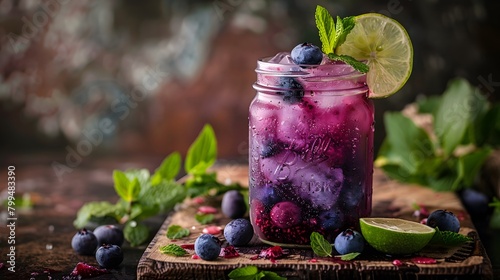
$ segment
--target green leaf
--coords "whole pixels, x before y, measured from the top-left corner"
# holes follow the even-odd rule
[[[80,208],[78,212],[75,220],[73,223],[76,228],[80,229],[86,227],[89,222],[93,219],[98,218],[109,217],[116,221],[121,217],[117,214],[118,210],[117,206],[106,201],[102,201],[98,202],[96,201],[87,203]]]
[[[243,279],[254,279],[255,275],[257,275],[259,271],[257,267],[255,266],[246,266],[244,267],[240,267],[235,269],[230,272],[229,271],[228,278],[238,280]],[[251,277],[252,278],[247,278],[247,277]]]
[[[410,175],[415,174],[419,168],[419,165],[423,163],[423,159],[434,155],[433,147],[434,147],[426,132],[422,129],[418,127],[408,118],[397,112],[392,113],[384,113],[384,123],[387,135],[386,138],[387,143],[383,151],[379,152],[379,156],[384,156],[386,164],[394,164],[399,166],[406,171]]]
[[[351,253],[345,254],[341,256],[341,260],[348,261],[352,260],[359,256],[362,253],[358,252],[353,252]]]
[[[115,190],[120,197],[124,200],[128,202],[132,202],[138,197],[140,190],[140,186],[139,179],[136,177],[131,181],[126,174],[118,170],[114,170],[113,174],[114,186]]]
[[[435,115],[440,105],[442,98],[441,96],[425,96],[417,98],[417,102],[418,108],[418,112],[423,114],[425,113]]]
[[[163,246],[159,248],[160,252],[164,254],[168,254],[176,256],[183,256],[187,254],[187,251],[178,245],[176,244],[168,244],[170,245]]]
[[[488,148],[479,149],[467,154],[460,156],[458,160],[458,175],[463,181],[463,186],[468,187],[472,186],[476,177],[482,166],[484,162],[488,157],[491,154],[492,150]]]
[[[196,221],[203,225],[207,224],[213,221],[215,216],[212,214],[201,214],[197,213],[195,216]]]
[[[344,28],[343,23],[340,17],[338,16],[337,16],[335,28],[335,36],[333,42],[333,49],[335,50],[336,46],[337,48],[339,38],[343,35],[344,31]]]
[[[314,253],[319,256],[321,257],[325,257],[327,256],[331,257],[332,250],[332,246],[322,235],[317,232],[313,232],[310,237],[311,247]]]
[[[336,47],[340,46],[341,45],[345,42],[346,37],[354,27],[355,25],[355,18],[354,16],[350,16],[344,18],[340,21],[343,27],[343,30],[341,34],[337,37],[336,42]],[[337,26],[339,23],[339,19],[337,19]]]
[[[206,124],[203,129],[200,133],[197,138],[190,147],[187,153],[185,163],[185,169],[188,174],[200,175],[206,172],[206,170],[214,164],[217,156],[217,142],[215,134],[213,128],[208,124]]]
[[[441,231],[437,227],[434,235],[429,244],[431,245],[435,245],[451,247],[458,246],[473,240],[471,238],[458,233],[453,232],[449,231]]]
[[[270,271],[262,271],[260,272],[264,274],[264,277],[261,279],[270,280],[286,280],[287,278],[279,276],[277,273]]]
[[[491,217],[489,225],[491,229],[499,230],[500,228],[500,200],[499,200],[496,198],[494,198],[494,202],[495,203],[489,204],[496,207]]]
[[[472,122],[474,118],[478,113],[479,108],[475,102],[478,102],[474,95],[475,89],[464,79],[454,79],[449,83],[447,88],[443,95],[441,103],[436,113],[434,129],[436,134],[440,141],[441,146],[446,156],[451,154],[462,141],[465,135],[467,128]]]
[[[159,211],[156,213],[170,211],[176,204],[182,202],[185,198],[187,194],[187,190],[185,187],[174,181],[167,181],[163,180],[159,185],[147,185],[144,189],[139,198],[138,201],[141,205],[149,207],[154,207]]]
[[[125,238],[130,244],[133,247],[140,245],[147,241],[149,237],[149,231],[148,227],[143,224],[139,223],[135,221],[129,221],[125,226],[123,232],[124,230],[124,236]]]
[[[168,227],[166,235],[168,239],[179,239],[190,235],[190,230],[186,228],[184,228],[178,225],[172,225]]]
[[[315,20],[317,28],[319,32],[320,40],[322,44],[322,51],[326,54],[333,53],[335,49],[335,33],[336,29],[334,20],[330,13],[322,6],[318,5],[316,9],[315,16]]]
[[[151,181],[152,185],[157,185],[163,180],[174,180],[178,174],[180,170],[181,166],[181,157],[178,152],[174,152],[165,158],[159,167],[156,169]]]
[[[328,53],[328,57],[333,60],[336,60],[341,61],[348,64],[354,68],[356,70],[362,73],[366,73],[370,70],[368,65],[364,63],[359,61],[352,57],[347,55],[338,55],[334,53]]]

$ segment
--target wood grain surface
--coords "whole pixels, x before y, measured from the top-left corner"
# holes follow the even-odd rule
[[[220,257],[214,261],[207,261],[192,258],[194,250],[187,250],[189,255],[176,257],[164,254],[159,251],[159,247],[174,243],[179,245],[192,244],[206,226],[200,225],[194,218],[197,209],[200,205],[188,200],[180,206],[167,218],[139,261],[137,272],[138,279],[228,279],[227,274],[235,268],[250,265],[273,271],[289,279],[456,279],[493,279],[491,264],[469,216],[454,193],[448,192],[437,193],[430,189],[414,185],[405,185],[389,179],[379,170],[374,170],[373,217],[396,217],[418,221],[413,215],[414,210],[412,207],[415,203],[423,205],[431,211],[438,209],[446,209],[455,213],[461,220],[461,233],[472,237],[473,241],[457,248],[429,247],[418,253],[418,256],[436,258],[437,264],[417,264],[412,258],[416,256],[401,257],[396,258],[404,263],[401,267],[393,265],[394,258],[369,249],[353,261],[334,261],[330,258],[316,258],[310,249],[287,249],[286,257],[273,261],[261,258],[255,259],[261,250],[269,247],[254,238],[249,246],[236,248],[241,256],[227,259]],[[247,166],[223,166],[218,171],[219,181],[237,181],[247,186],[248,176]],[[167,227],[173,223],[190,229],[191,233],[188,237],[177,240],[171,240],[166,237]],[[213,224],[223,227],[229,220],[219,213],[215,217]],[[221,203],[217,197],[205,202],[217,207]],[[224,239],[223,235],[219,234],[219,238]]]

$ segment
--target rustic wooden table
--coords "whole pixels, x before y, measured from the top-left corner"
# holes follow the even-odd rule
[[[0,175],[4,183],[7,175],[7,167],[12,165],[16,167],[16,194],[30,194],[34,207],[29,210],[16,209],[15,246],[15,273],[8,269],[12,266],[7,262],[10,251],[7,241],[12,232],[5,226],[0,227],[0,279],[63,279],[70,274],[77,263],[82,261],[94,265],[98,265],[93,257],[81,256],[73,252],[70,242],[76,231],[72,224],[78,210],[86,201],[103,200],[114,202],[118,199],[113,188],[112,177],[112,169],[147,168],[154,171],[163,158],[84,158],[81,163],[59,178],[54,172],[52,165],[54,161],[64,162],[65,157],[43,156],[16,156],[2,156],[0,166],[3,170]],[[143,277],[145,272],[143,265],[153,244],[132,248],[128,244],[124,245],[125,260],[118,269],[112,270],[112,274],[97,277],[92,279],[134,279]],[[377,187],[374,194],[379,203],[386,204],[392,213],[374,213],[376,214],[402,216],[407,214],[414,199],[411,188],[395,202],[387,191],[377,193]],[[479,275],[486,279],[493,277],[489,261],[480,242],[475,254],[483,258]],[[166,216],[158,216],[148,221],[152,234],[164,230]],[[443,202],[442,206],[459,211],[464,211],[457,198]],[[241,175],[241,170],[231,167],[219,175],[233,177],[235,172]],[[474,228],[467,213],[463,212],[463,225],[468,228]],[[0,209],[2,224],[7,224],[6,206]],[[428,201],[443,201],[441,194],[428,197]],[[388,185],[395,189],[395,185]]]

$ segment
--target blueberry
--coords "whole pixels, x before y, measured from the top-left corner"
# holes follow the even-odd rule
[[[301,102],[304,95],[304,91],[303,87],[295,78],[291,77],[280,77],[279,81],[278,82],[278,87],[279,87],[286,90],[284,91],[280,91],[277,93],[283,95],[283,99],[285,103],[293,104]]]
[[[218,238],[212,235],[208,234],[201,234],[195,241],[195,252],[201,259],[206,260],[214,260],[219,256],[221,248],[220,241]]]
[[[464,205],[467,209],[470,214],[475,216],[479,216],[486,215],[489,210],[489,197],[483,193],[472,189],[466,189],[461,192],[461,198]]]
[[[98,241],[98,244],[102,245],[103,244],[110,244],[119,246],[123,246],[122,245],[124,241],[124,235],[122,230],[116,226],[114,225],[104,225],[97,227],[93,232],[96,237]]]
[[[253,197],[262,202],[265,207],[269,209],[280,200],[280,198],[276,190],[276,186],[272,184],[266,184],[266,185],[253,188],[252,193]]]
[[[460,223],[458,219],[452,212],[444,210],[437,210],[433,212],[432,212],[427,219],[427,225],[434,228],[438,227],[440,231],[451,231],[457,233],[459,233],[458,232],[460,228]]]
[[[243,217],[245,215],[247,208],[243,195],[238,191],[234,190],[230,190],[225,193],[222,199],[221,208],[222,212],[228,217],[232,219],[235,219]]]
[[[98,246],[98,241],[96,237],[93,233],[93,232],[88,230],[84,228],[84,229],[78,231],[73,237],[71,243],[72,247],[78,254],[85,255],[93,255],[96,250]]]
[[[230,221],[225,227],[224,230],[224,236],[228,242],[230,244],[234,246],[244,246],[248,244],[251,240],[254,232],[251,224],[248,220],[241,218]]]
[[[354,230],[348,229],[339,234],[335,239],[334,246],[337,252],[342,255],[350,253],[357,252],[361,253],[364,248],[364,239],[362,235],[358,232]]]
[[[342,212],[334,207],[333,209],[322,212],[319,217],[320,217],[321,225],[325,230],[329,231],[333,231],[338,229],[342,227],[344,222],[344,216]]]
[[[261,156],[264,158],[272,157],[273,156],[279,153],[283,150],[283,146],[280,144],[274,141],[270,141],[265,144],[264,144],[261,152]]]
[[[111,245],[105,244],[100,246],[95,255],[97,261],[101,267],[108,268],[114,268],[120,265],[124,258],[123,252],[122,251],[120,247],[116,245]]]
[[[291,57],[294,63],[299,64],[312,65],[316,65],[320,64],[323,58],[323,54],[320,48],[312,44],[308,43],[302,43],[293,48],[291,52]]]
[[[279,227],[284,229],[289,228],[300,223],[302,219],[301,209],[297,205],[292,202],[288,201],[283,201],[285,202],[280,202],[275,205],[271,210],[270,214],[273,224]]]

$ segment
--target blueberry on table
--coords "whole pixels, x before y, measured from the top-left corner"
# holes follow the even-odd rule
[[[218,238],[210,234],[201,234],[195,241],[194,249],[196,254],[202,259],[207,261],[214,260],[219,256],[221,248],[220,241]]]
[[[335,239],[334,246],[337,252],[342,255],[357,252],[361,253],[364,248],[364,239],[362,235],[358,232],[354,230],[348,229],[339,234]]]
[[[231,221],[225,226],[224,231],[224,236],[228,242],[230,244],[234,246],[244,246],[248,244],[251,240],[254,232],[251,223],[247,220],[243,218],[239,218]]]
[[[243,195],[239,191],[235,190],[230,190],[225,193],[222,199],[221,208],[222,212],[228,217],[232,219],[235,219],[243,217],[245,215],[247,208]]]
[[[316,65],[320,64],[323,58],[323,54],[320,48],[312,44],[308,43],[302,43],[293,48],[291,52],[291,57],[294,63],[298,64],[309,65]]]
[[[101,246],[100,246],[95,255],[97,261],[101,267],[108,268],[114,268],[118,266],[122,263],[124,256],[122,251],[120,247],[116,245],[109,245],[105,244]]]
[[[283,99],[286,103],[293,104],[301,102],[304,96],[304,89],[303,87],[295,78],[291,77],[280,77],[278,83],[278,87],[282,88],[284,90],[277,93],[283,95]]]
[[[449,231],[453,232],[458,233],[458,232],[460,228],[460,223],[458,219],[452,212],[444,210],[437,210],[433,212],[432,212],[427,219],[427,225],[434,228],[439,228],[440,231]]]
[[[118,227],[114,225],[104,225],[97,227],[93,232],[97,239],[99,245],[106,244],[110,244],[119,246],[123,246],[122,245],[124,241],[124,235],[122,230]]]
[[[96,250],[98,246],[98,241],[96,237],[93,233],[93,232],[84,228],[84,229],[78,231],[73,237],[71,243],[72,247],[78,254],[83,255],[93,255]]]

